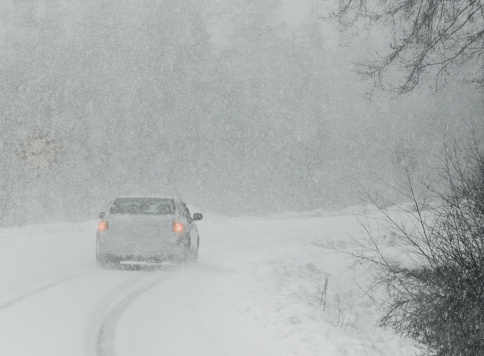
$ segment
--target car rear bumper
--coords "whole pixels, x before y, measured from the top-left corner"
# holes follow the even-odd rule
[[[122,239],[106,234],[98,234],[96,244],[96,249],[97,259],[100,260],[116,262],[129,260],[138,261],[155,261],[185,258],[188,250],[188,236],[179,236],[175,238],[155,239],[140,238],[138,239]]]
[[[96,257],[97,257],[98,262],[106,263],[119,264],[125,262],[140,262],[157,263],[161,263],[165,261],[175,261],[184,260],[186,257],[186,253],[180,253],[160,254],[152,254],[148,255],[144,254],[122,254],[102,253],[98,253]]]

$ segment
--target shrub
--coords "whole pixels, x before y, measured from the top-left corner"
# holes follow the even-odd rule
[[[446,149],[440,176],[443,184],[438,188],[428,185],[426,200],[432,195],[433,204],[422,204],[407,169],[407,192],[413,206],[405,211],[409,220],[398,220],[395,215],[382,208],[388,228],[384,230],[398,240],[397,248],[411,263],[395,262],[382,247],[375,231],[365,224],[371,243],[371,254],[360,252],[354,255],[361,260],[370,261],[375,273],[374,286],[384,286],[388,297],[383,303],[385,313],[381,320],[381,326],[390,326],[419,342],[427,355],[446,356],[461,356],[484,355],[484,155],[479,149],[476,141],[464,149]]]

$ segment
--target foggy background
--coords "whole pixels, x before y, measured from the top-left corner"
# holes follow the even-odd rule
[[[259,215],[285,211],[322,209],[331,210],[362,203],[361,189],[392,195],[381,179],[391,184],[400,181],[401,146],[411,152],[415,176],[429,177],[445,137],[460,137],[468,133],[463,121],[483,117],[482,92],[457,80],[459,73],[451,73],[446,87],[438,89],[430,79],[409,95],[374,92],[368,97],[371,86],[354,75],[352,62],[376,55],[375,48],[387,49],[385,30],[341,35],[332,24],[321,20],[331,2],[306,0],[158,1],[72,1],[50,0],[28,1],[3,0],[0,9],[0,225],[94,219],[116,195],[140,193],[176,193],[199,211],[230,215]],[[44,159],[44,166],[35,163],[35,159]],[[45,159],[55,162],[45,167]]]

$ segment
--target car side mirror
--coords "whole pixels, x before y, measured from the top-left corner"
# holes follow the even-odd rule
[[[202,220],[203,216],[201,213],[194,213],[193,216],[193,220],[198,221],[198,220]]]
[[[105,214],[105,212],[100,212],[99,217],[99,218],[103,219],[101,218],[104,218]]]

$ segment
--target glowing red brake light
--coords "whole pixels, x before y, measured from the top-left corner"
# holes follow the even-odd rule
[[[174,222],[172,226],[173,233],[174,232],[179,233],[183,232],[184,228],[183,224],[180,222]]]
[[[98,225],[98,230],[103,231],[109,230],[108,229],[108,222],[106,221],[100,221]]]

